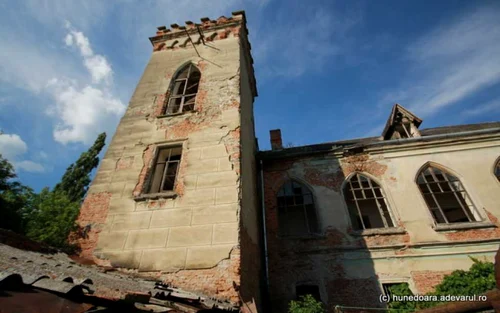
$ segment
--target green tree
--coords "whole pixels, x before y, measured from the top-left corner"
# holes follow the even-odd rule
[[[75,221],[79,212],[79,203],[70,200],[68,196],[63,192],[55,191],[50,191],[49,188],[44,188],[36,198],[33,205],[34,208],[30,215],[27,226],[27,236],[33,240],[43,242],[55,247],[61,248],[67,250],[71,246],[66,242],[70,232],[76,229]]]
[[[77,161],[69,166],[62,178],[61,182],[55,186],[54,191],[65,193],[69,199],[80,203],[83,199],[91,182],[90,175],[93,169],[97,167],[99,163],[99,158],[98,156],[105,144],[106,134],[102,132],[97,138],[93,145],[86,152],[82,153]]]
[[[309,295],[301,296],[299,300],[295,301],[291,301],[289,304],[288,313],[324,313],[325,311],[323,307],[323,304],[315,299],[312,295],[308,294]]]
[[[11,163],[0,155],[0,228],[11,230],[18,233],[23,233],[25,224],[24,214],[29,208],[35,194],[31,188],[23,185],[19,182],[14,180],[17,176]]]
[[[439,297],[448,295],[461,296],[468,296],[479,295],[496,288],[495,272],[493,263],[479,260],[471,257],[473,263],[468,271],[460,270],[453,271],[450,275],[445,276],[442,282],[436,286],[435,291],[426,295]],[[413,312],[416,310],[432,307],[444,303],[439,301],[435,302],[389,302],[390,312],[403,312],[400,310],[406,310],[406,312]],[[400,284],[390,288],[391,293],[398,296],[411,295],[408,284]]]

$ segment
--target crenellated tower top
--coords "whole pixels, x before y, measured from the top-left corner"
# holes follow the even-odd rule
[[[207,45],[207,43],[228,38],[239,38],[244,52],[245,61],[248,63],[250,81],[252,86],[252,93],[255,98],[257,94],[256,82],[254,74],[253,61],[251,54],[251,46],[248,37],[248,29],[246,25],[246,17],[244,11],[237,11],[232,13],[231,17],[222,16],[215,20],[205,17],[200,19],[201,23],[195,23],[191,21],[186,21],[184,27],[177,24],[171,24],[170,29],[165,26],[159,26],[155,36],[149,38],[153,48],[153,52],[171,50],[195,48],[194,46]]]

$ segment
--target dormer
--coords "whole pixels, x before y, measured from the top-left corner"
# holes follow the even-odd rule
[[[384,140],[399,139],[409,138],[416,137],[420,137],[420,133],[418,128],[422,122],[422,120],[409,111],[399,104],[395,104],[392,109],[391,113],[383,131],[382,136]]]

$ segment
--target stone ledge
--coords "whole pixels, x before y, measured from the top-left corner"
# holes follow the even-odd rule
[[[178,116],[188,114],[192,114],[199,113],[199,111],[195,109],[195,110],[188,111],[184,112],[173,113],[169,114],[165,114],[157,115],[156,118],[161,119],[165,118]]]
[[[435,225],[434,224],[433,229],[438,232],[450,231],[461,230],[477,229],[484,228],[496,228],[496,225],[490,222],[466,222],[464,223],[456,223],[441,225]]]
[[[178,194],[176,192],[172,191],[169,192],[159,193],[144,194],[134,197],[134,201],[157,200],[156,199],[176,198],[178,197]]]
[[[387,228],[379,228],[360,230],[350,231],[349,234],[355,236],[368,236],[387,235],[393,235],[406,234],[406,232],[403,228],[397,227],[389,227]]]

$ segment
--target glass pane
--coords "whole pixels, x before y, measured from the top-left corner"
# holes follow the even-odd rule
[[[194,110],[195,101],[196,95],[185,96],[184,99],[183,112],[186,112]]]
[[[347,201],[347,203],[348,209],[352,224],[354,230],[359,230],[363,229],[359,219],[359,216],[355,202],[351,201]]]
[[[182,99],[183,98],[171,98],[168,105],[166,113],[168,114],[172,114],[177,113],[179,112]]]
[[[179,80],[174,83],[174,86],[172,90],[172,96],[176,96],[181,95],[184,93],[184,89],[186,82],[186,80]]]
[[[298,195],[294,197],[295,199],[295,205],[303,205],[304,203],[304,201],[303,196],[299,195]]]
[[[437,209],[433,209],[432,211],[431,209],[431,212],[437,224],[438,223],[446,223],[443,217],[442,216],[441,212]]]
[[[179,74],[176,79],[178,79],[187,78],[189,70],[189,68],[192,66],[190,65],[189,65],[185,67]]]
[[[176,162],[172,162],[168,164],[168,167],[166,173],[165,181],[162,190],[165,191],[169,191],[174,189],[176,175],[177,171],[178,163]]]
[[[304,212],[304,206],[293,206],[287,208],[287,222],[289,229],[287,230],[289,234],[294,235],[301,235],[308,234],[308,229],[306,223]]]
[[[285,202],[286,206],[293,206],[294,204],[294,197],[292,196],[286,196],[285,198]]]
[[[164,164],[157,164],[154,171],[151,182],[150,188],[148,192],[151,193],[157,193],[160,191],[160,187],[164,169],[166,164],[162,163]]]
[[[373,192],[374,191],[370,189],[366,189],[368,190],[365,190],[365,194],[367,198],[374,198],[375,196]]]
[[[318,223],[315,208],[313,205],[307,205],[305,207],[307,218],[307,219],[309,226],[309,231],[312,233],[318,233]]]
[[[308,194],[310,195],[305,195],[304,198],[304,204],[313,204],[313,199],[312,195]]]
[[[363,199],[364,197],[361,191],[362,190],[354,190],[355,198],[358,199]]]

